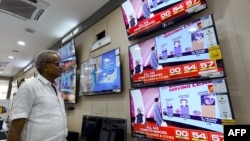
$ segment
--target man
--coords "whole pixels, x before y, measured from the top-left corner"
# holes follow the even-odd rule
[[[189,111],[188,100],[186,99],[180,99],[180,102],[181,106],[180,107],[182,116],[183,115],[189,115]]]
[[[174,41],[174,53],[177,54],[181,54],[182,53],[181,44],[180,46],[180,42],[181,41],[178,40]]]
[[[129,20],[130,18],[129,23],[129,28],[130,28],[136,25],[137,23],[136,17],[135,19],[133,15],[129,15]]]
[[[66,117],[64,105],[64,101],[58,91],[55,87],[55,79],[61,75],[62,70],[60,64],[60,56],[55,51],[49,50],[41,51],[36,58],[35,63],[36,68],[39,74],[36,78],[22,84],[17,93],[14,100],[12,113],[11,124],[7,141],[66,141],[67,132]]]
[[[158,61],[157,56],[155,51],[155,47],[153,47],[155,46],[151,47],[151,56],[150,54],[151,60],[151,66],[153,70],[157,70],[158,68]]]
[[[137,60],[135,61],[134,74],[138,74],[143,72],[143,67],[140,63],[139,60]]]
[[[154,119],[156,123],[157,126],[161,126],[163,121],[162,118],[160,106],[160,101],[158,97],[157,97],[153,100],[155,101],[154,108]]]
[[[141,108],[137,108],[137,114],[135,118],[135,123],[140,124],[145,124],[145,117],[143,113],[142,115],[142,109]]]
[[[142,6],[143,14],[146,19],[149,19],[150,17],[150,13],[151,15],[149,8],[147,1],[148,0],[142,0]]]

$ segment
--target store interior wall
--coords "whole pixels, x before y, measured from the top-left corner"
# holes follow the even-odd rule
[[[165,32],[184,23],[208,14],[213,14],[220,46],[221,46],[223,58],[227,76],[227,80],[232,104],[235,117],[238,124],[245,124],[250,123],[250,110],[248,110],[250,98],[248,95],[250,90],[249,83],[250,85],[250,66],[249,62],[250,58],[249,54],[250,50],[249,46],[250,42],[250,27],[249,29],[250,21],[250,4],[249,0],[243,0],[239,1],[231,0],[207,0],[208,5],[208,9],[197,14],[172,26],[132,42],[128,41],[126,31],[122,17],[121,8],[119,7],[75,38],[78,61],[78,65],[92,57],[98,56],[99,55],[114,48],[120,47],[121,57],[123,84],[123,90],[121,94],[113,95],[107,95],[85,96],[77,97],[77,103],[73,105],[75,109],[68,111],[67,117],[69,130],[81,132],[82,115],[92,115],[112,117],[118,117],[127,119],[127,126],[128,136],[127,140],[132,141],[130,133],[130,118],[129,95],[130,83],[128,65],[128,46],[142,40],[150,38],[162,32]],[[105,29],[106,35],[111,35],[111,43],[93,52],[90,52],[90,48],[94,41],[96,41],[96,34],[101,32]],[[25,77],[26,73],[16,79],[20,80]],[[29,73],[35,71],[30,69]]]

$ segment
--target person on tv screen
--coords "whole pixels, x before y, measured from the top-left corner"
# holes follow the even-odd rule
[[[203,95],[202,98],[202,105],[215,105],[215,99],[213,94],[209,94],[207,95]]]
[[[181,108],[181,114],[185,115],[189,115],[189,111],[188,100],[186,99],[182,99],[180,100]]]
[[[67,132],[67,120],[66,118],[64,102],[55,85],[55,79],[61,75],[62,69],[59,62],[61,60],[59,55],[57,52],[50,50],[44,50],[38,54],[35,60],[35,67],[39,73],[37,77],[29,81],[23,83],[17,92],[15,98],[13,102],[11,122],[7,141],[66,141]]]
[[[173,107],[171,102],[169,100],[167,103],[167,113],[168,115],[172,115],[173,113]]]
[[[145,117],[143,113],[142,112],[142,108],[137,108],[137,114],[135,118],[135,123],[140,124],[145,124]]]
[[[192,34],[192,40],[193,42],[196,41],[202,40],[204,36],[202,30],[199,30],[195,32]]]
[[[135,61],[134,74],[138,74],[143,72],[143,67],[140,63],[139,60],[137,60]]]
[[[97,72],[96,64],[93,64],[93,68],[91,72],[90,71],[91,79],[91,89],[93,90],[94,87],[96,83],[96,70]]]
[[[192,50],[199,50],[204,49],[204,41],[203,40],[204,36],[202,30],[197,30],[199,31],[193,32],[191,38],[192,36]]]
[[[152,8],[156,8],[158,5],[158,0],[152,0]]]
[[[157,56],[154,45],[152,48],[151,46],[151,56],[150,54],[151,60],[151,67],[155,70],[159,69],[158,68],[158,61]]]
[[[149,7],[147,0],[142,0],[142,6],[143,14],[146,19],[149,19],[150,17],[150,13],[151,15]]]
[[[168,51],[166,45],[163,45],[162,48],[162,59],[166,59],[168,56]]]
[[[180,42],[181,41],[177,40],[175,41],[174,42],[174,54],[181,54],[182,53],[181,44],[180,46]]]
[[[155,101],[154,108],[154,119],[156,123],[156,125],[161,126],[163,121],[162,118],[160,106],[160,101],[158,97],[157,97],[153,100]]]
[[[135,16],[131,15],[133,14],[129,15],[129,28],[130,28],[136,25],[137,23],[137,19],[133,17]]]

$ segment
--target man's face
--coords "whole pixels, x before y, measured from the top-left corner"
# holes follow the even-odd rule
[[[136,61],[136,65],[139,65],[139,63],[140,62]]]
[[[215,101],[214,96],[210,95],[209,96],[205,96],[204,99],[204,103],[207,105],[212,105]]]
[[[181,103],[182,106],[186,106],[187,105],[187,101],[186,100],[182,100]]]
[[[54,54],[52,54],[51,57],[50,61],[46,62],[47,66],[47,72],[50,77],[56,78],[60,76],[62,72],[62,70],[60,62],[60,57],[58,55]]]
[[[141,111],[140,109],[137,109],[137,112],[138,114],[142,112]]]
[[[180,42],[176,41],[174,44],[175,47],[178,47],[180,44]]]

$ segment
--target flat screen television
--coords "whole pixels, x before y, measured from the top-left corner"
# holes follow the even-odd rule
[[[121,6],[124,23],[127,31],[128,38],[129,40],[133,40],[139,38],[157,30],[168,27],[168,26],[172,25],[177,22],[182,20],[195,14],[207,8],[206,0],[127,0],[123,2]]]
[[[206,15],[192,22],[182,26],[176,28],[172,30],[141,42],[129,46],[129,66],[131,77],[131,87],[140,87],[152,85],[158,85],[163,83],[167,83],[177,81],[187,81],[201,79],[205,79],[219,77],[224,77],[225,73],[221,51],[218,41],[215,27],[212,15]]]
[[[83,115],[82,123],[81,136],[81,141],[126,141],[127,131],[127,124],[126,119],[119,118],[101,117],[97,116]]]
[[[86,61],[81,64],[81,72],[80,87],[80,91],[79,95],[87,95],[108,94],[116,94],[121,93],[122,89],[121,74],[120,53],[120,48],[115,48],[100,55],[96,57],[90,59]]]
[[[132,137],[141,138],[146,138],[166,140],[184,139],[189,140],[205,140],[210,141],[214,136],[223,138],[223,125],[225,121],[233,123],[235,122],[228,91],[226,81],[224,78],[216,78],[218,79],[205,80],[164,86],[130,89],[130,105],[131,123]]]
[[[65,103],[76,103],[76,78],[77,62],[76,64],[77,59],[75,46],[74,39],[73,39],[62,46],[57,50],[61,57],[61,64],[63,71],[60,78],[58,78],[58,84],[59,90],[63,98]]]

